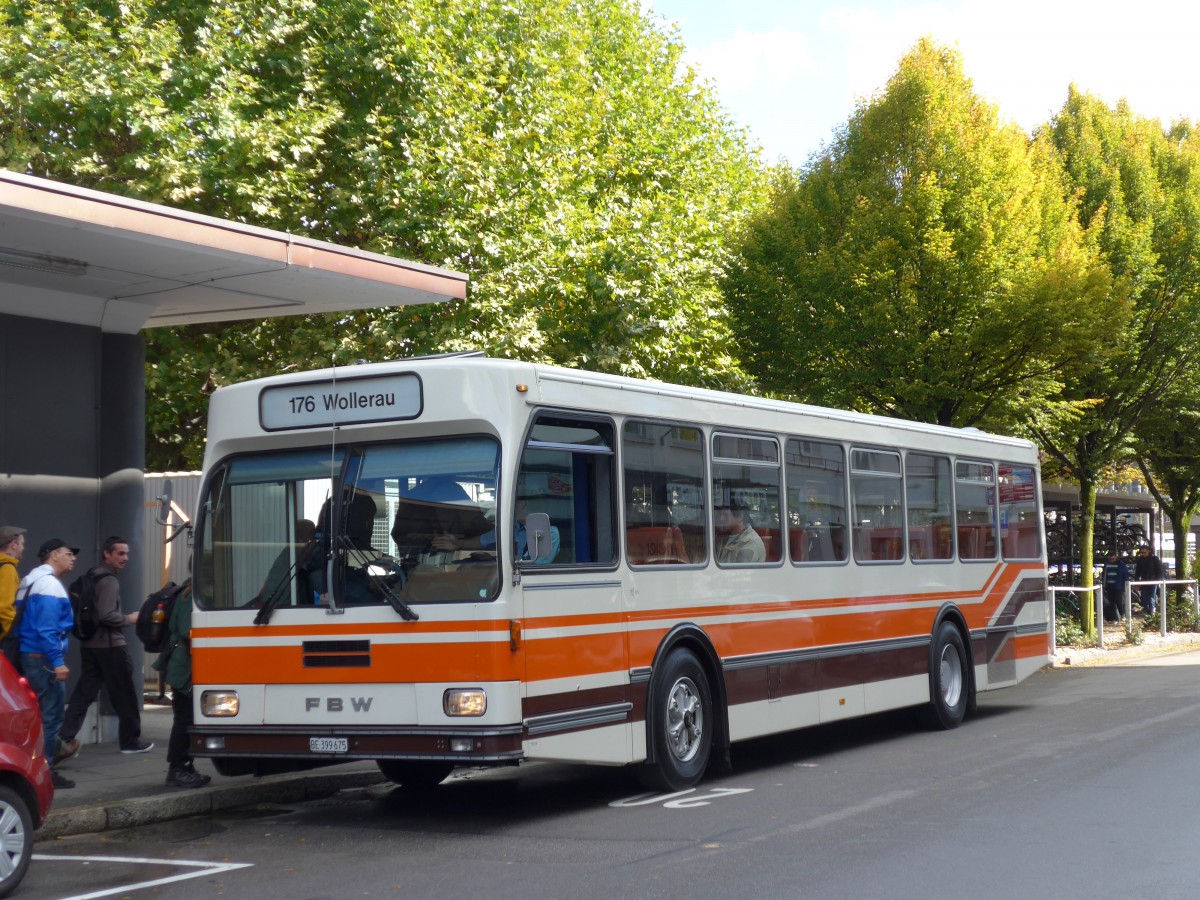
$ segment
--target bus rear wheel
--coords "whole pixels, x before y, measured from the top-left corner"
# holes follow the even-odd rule
[[[951,622],[945,621],[939,626],[931,645],[929,678],[931,700],[927,707],[923,708],[921,717],[924,724],[932,729],[948,730],[958,727],[964,719],[971,697],[972,688],[967,655],[961,634]]]
[[[395,760],[381,759],[376,761],[377,765],[384,777],[410,792],[430,792],[447,777],[454,767],[451,763]]]
[[[711,690],[703,668],[695,654],[688,650],[678,649],[669,654],[652,689],[648,711],[648,726],[651,730],[653,762],[644,766],[639,774],[644,784],[653,790],[674,791],[694,787],[703,777],[711,752],[713,719]]]

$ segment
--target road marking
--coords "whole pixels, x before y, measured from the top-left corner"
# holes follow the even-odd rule
[[[698,807],[709,805],[712,800],[720,797],[752,792],[754,789],[722,788],[714,788],[707,794],[702,794],[684,799],[675,799],[663,804],[666,809],[682,809]]]
[[[82,856],[34,854],[32,860],[48,861],[83,862],[150,864],[193,868],[197,870],[167,877],[65,898],[62,900],[90,900],[157,886],[168,884],[249,867],[254,864],[242,863],[218,863],[187,860],[108,856]]]
[[[646,793],[608,803],[611,808],[626,808],[660,804],[669,809],[685,809],[709,805],[713,800],[721,797],[751,792],[755,789],[747,788],[713,788],[707,793],[688,796],[695,793],[696,789],[692,788],[677,792],[665,794]]]

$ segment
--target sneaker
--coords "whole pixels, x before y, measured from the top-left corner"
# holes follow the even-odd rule
[[[52,772],[51,777],[52,783],[55,789],[69,789],[75,787],[75,782],[62,776],[57,772]]]
[[[164,783],[168,786],[184,788],[199,788],[208,784],[212,780],[209,776],[181,767],[170,768]]]
[[[80,752],[81,746],[81,742],[77,739],[58,741],[57,752],[53,763],[57,764],[73,758]]]
[[[139,738],[132,744],[121,748],[121,753],[126,754],[130,754],[145,753],[152,749],[156,744]]]

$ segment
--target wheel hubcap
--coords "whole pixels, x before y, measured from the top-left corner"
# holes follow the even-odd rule
[[[689,678],[680,678],[673,686],[668,697],[667,716],[667,741],[673,755],[678,761],[685,762],[691,760],[698,753],[701,746],[705,723],[703,708],[696,684]]]
[[[21,818],[16,808],[4,803],[0,803],[0,879],[7,878],[20,865],[24,851],[25,835]]]
[[[950,644],[943,648],[940,664],[940,681],[944,703],[949,707],[956,707],[961,697],[963,688],[963,672],[961,660],[955,648]]]

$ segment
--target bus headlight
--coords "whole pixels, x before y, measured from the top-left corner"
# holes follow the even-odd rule
[[[475,717],[484,715],[487,707],[486,692],[481,689],[447,689],[444,694],[443,703],[444,711],[447,716],[462,717]]]
[[[236,691],[203,691],[201,699],[201,713],[207,717],[229,717],[236,716],[239,711],[239,699]]]

